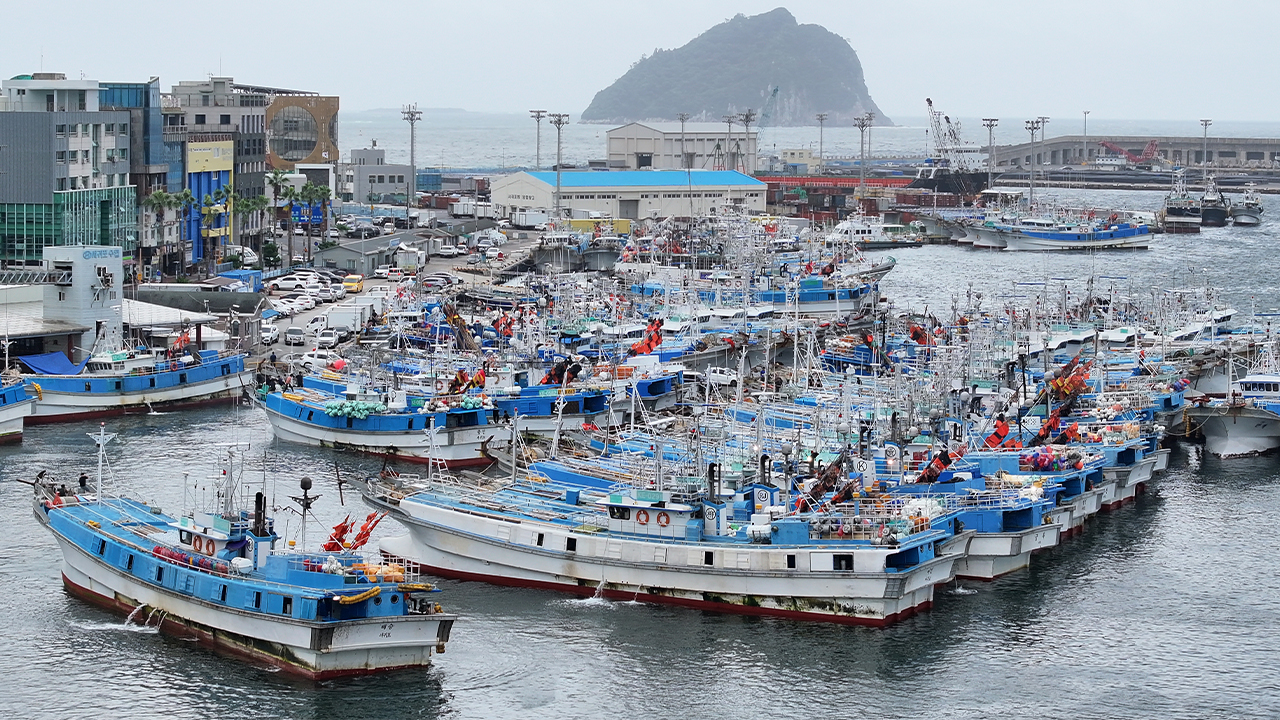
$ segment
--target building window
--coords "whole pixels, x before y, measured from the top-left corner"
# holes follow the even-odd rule
[[[105,126],[105,133],[109,134],[113,134],[115,131],[115,127],[114,123],[107,123]]]
[[[67,178],[58,178],[56,182],[56,189],[59,191],[65,191],[67,188]]]
[[[86,163],[90,161],[90,150],[81,150],[81,162]]]
[[[202,114],[196,114],[194,117],[194,123],[198,125],[202,125],[206,123],[206,115]]]
[[[229,113],[220,115],[219,123],[222,125],[231,125],[231,116]]]
[[[77,177],[69,177],[69,190],[76,190],[77,181]]]
[[[114,187],[114,183],[115,177],[112,173],[107,176],[107,187]]]
[[[56,162],[59,164],[66,164],[66,151],[56,151]]]
[[[128,148],[121,148],[118,150],[120,161],[124,162],[128,160]]]
[[[86,110],[86,90],[78,90],[77,93],[77,109],[81,111]]]
[[[204,106],[210,106],[210,98],[207,94],[202,96],[202,100],[201,105]]]
[[[56,135],[59,137],[65,137],[67,133],[67,124],[57,124],[56,127]]]
[[[128,135],[128,123],[120,123],[118,126],[118,135]]]

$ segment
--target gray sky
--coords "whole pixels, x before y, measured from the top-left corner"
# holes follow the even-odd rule
[[[420,106],[520,112],[536,107],[575,115],[644,53],[678,47],[735,13],[758,14],[783,5],[802,23],[819,24],[849,40],[861,60],[871,96],[890,117],[923,117],[925,96],[952,116],[1077,116],[1087,108],[1093,118],[1275,120],[1277,103],[1267,81],[1278,60],[1268,35],[1280,19],[1280,3],[1184,0],[965,1],[735,0],[483,0],[474,1],[396,0],[273,2],[226,0],[211,5],[149,0],[108,3],[73,0],[56,4],[10,3],[5,12],[6,38],[0,46],[0,74],[8,77],[41,69],[102,80],[131,81],[159,75],[166,90],[173,82],[221,73],[248,82],[341,95],[343,110],[352,111],[418,102]]]

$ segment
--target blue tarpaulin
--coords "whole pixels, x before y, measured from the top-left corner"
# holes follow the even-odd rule
[[[65,353],[58,351],[36,355],[20,356],[18,359],[36,373],[50,375],[74,375],[80,373],[87,363],[87,359],[78,365],[71,363]]]

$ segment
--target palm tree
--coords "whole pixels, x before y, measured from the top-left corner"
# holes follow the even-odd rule
[[[295,203],[302,200],[302,196],[298,189],[291,185],[287,185],[284,189],[281,196],[286,202],[287,213],[288,241],[289,263],[292,264],[293,260],[293,238],[294,234],[293,215],[293,208]]]
[[[162,189],[154,191],[142,200],[141,205],[147,210],[151,211],[155,215],[154,228],[157,235],[160,235],[160,229],[163,219],[163,212],[169,206],[171,195]]]
[[[329,218],[328,211],[332,196],[331,188],[326,185],[313,185],[313,194],[311,202],[320,204],[322,212],[322,223],[321,234],[322,242],[328,238],[328,226]]]
[[[234,219],[234,205],[235,193],[232,183],[215,189],[212,195],[214,206],[211,210],[215,216],[213,225],[217,227],[217,216],[223,216],[224,220],[220,226],[228,229],[228,240],[231,240],[229,235]],[[220,261],[221,248],[225,244],[216,239],[211,239],[208,255],[210,266],[210,274],[213,275],[214,264]]]
[[[184,189],[183,191],[173,196],[173,208],[182,210],[183,221],[180,225],[179,241],[178,277],[185,275],[186,267],[185,255],[186,251],[186,229],[192,208],[198,202],[189,189]]]
[[[273,224],[271,228],[275,229],[275,222],[278,218],[279,201],[283,198],[283,188],[289,184],[288,173],[283,170],[277,169],[273,169],[266,174],[265,181],[266,185],[272,189],[272,199],[271,203],[273,208],[272,217]]]

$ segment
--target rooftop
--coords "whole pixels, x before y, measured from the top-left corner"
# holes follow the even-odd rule
[[[90,326],[77,325],[65,321],[48,319],[44,317],[43,301],[6,303],[0,310],[0,330],[5,337],[12,338],[36,337],[84,332],[94,329]]]
[[[662,187],[693,186],[697,187],[718,186],[765,186],[763,182],[737,171],[714,171],[694,169],[686,171],[682,170],[601,171],[573,171],[560,173],[560,184],[562,188],[607,187]],[[531,177],[555,187],[557,173],[548,171],[526,173]]]
[[[687,134],[715,134],[724,135],[729,132],[729,124],[722,122],[685,122],[682,130]],[[669,134],[682,132],[681,122],[647,121],[637,121],[612,128],[609,133],[631,125],[640,125],[656,131]],[[741,138],[743,131],[742,124],[734,122],[733,134]],[[758,134],[758,128],[752,127],[749,132],[753,135]]]

